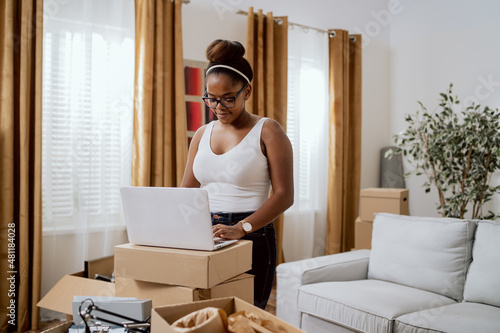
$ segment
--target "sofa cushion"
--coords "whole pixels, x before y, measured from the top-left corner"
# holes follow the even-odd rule
[[[449,218],[427,218],[380,213],[375,216],[372,239],[372,248],[370,257],[368,275],[368,279],[378,279],[393,282],[443,295],[459,301],[463,298],[463,291],[467,269],[471,259],[471,251],[474,232],[476,226],[475,222]]]
[[[465,285],[464,294],[464,298],[466,301],[483,303],[493,305],[500,307],[500,224],[492,221],[480,221],[478,223],[473,250],[473,260],[469,268]]]
[[[374,280],[326,282],[304,285],[299,289],[298,307],[300,311],[345,327],[366,332],[391,332],[393,319],[402,315],[424,309],[456,303],[452,299],[433,293],[389,282]]]
[[[306,313],[302,313],[301,324],[300,328],[306,332],[312,332],[316,333],[320,332],[337,333],[352,333],[353,330],[340,326],[329,321],[326,321],[317,317],[310,315]]]
[[[472,332],[491,333],[496,333],[500,332],[500,308],[477,303],[470,303],[464,302],[432,309],[420,311],[402,316],[396,319],[394,323],[394,332],[403,333],[428,333],[441,332],[468,333]]]

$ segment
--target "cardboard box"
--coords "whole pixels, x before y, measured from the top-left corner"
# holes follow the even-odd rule
[[[87,270],[67,275],[57,282],[55,286],[37,303],[37,306],[66,314],[72,316],[72,306],[73,296],[115,296],[115,284],[113,283],[87,278],[86,271],[99,272],[94,266],[95,264],[101,267],[102,273],[106,275],[113,271],[113,256],[101,258],[94,261],[90,261],[86,263]]]
[[[245,301],[253,304],[254,296],[254,276],[245,273],[223,282],[209,289],[203,289],[188,287],[170,285],[143,281],[120,277],[116,277],[115,284],[115,292],[116,296],[129,297],[136,297],[139,299],[152,299],[154,308],[155,307],[171,304],[186,303],[196,301],[235,296]]]
[[[239,240],[238,242],[215,251],[203,251],[144,246],[126,244],[115,246],[115,278],[120,277],[143,281],[197,288],[207,289],[247,271],[251,269],[252,259],[252,242],[247,240]]]
[[[84,271],[65,276],[37,303],[37,306],[70,315],[72,314],[72,306],[73,296],[102,296],[111,297],[115,296],[115,284],[113,283],[91,279],[84,277]]]
[[[371,249],[371,245],[373,226],[373,222],[369,221],[362,221],[359,216],[355,221],[355,249]]]
[[[261,318],[273,321],[277,326],[281,326],[287,333],[299,333],[303,331],[263,310],[256,307],[236,297],[230,297],[226,298],[222,298],[197,302],[163,306],[154,308],[152,313],[151,332],[177,333],[170,325],[178,319],[195,311],[208,307],[216,307],[224,310],[228,316],[233,313],[241,311],[250,311],[257,315]]]
[[[385,188],[367,188],[360,191],[360,216],[363,221],[374,221],[374,213],[382,212],[403,215],[409,215],[409,189]]]
[[[114,266],[114,256],[110,256],[106,257],[100,258],[94,260],[86,261],[84,263],[85,277],[92,279],[96,279],[96,275],[106,276],[110,276],[113,274]]]

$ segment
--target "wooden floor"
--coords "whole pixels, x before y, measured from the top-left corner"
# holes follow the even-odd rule
[[[268,303],[265,310],[268,312],[269,312],[274,315],[276,315],[276,289],[274,285]]]
[[[50,321],[43,321],[39,323],[39,329],[37,330],[31,330],[24,332],[27,333],[34,333],[43,332],[43,331],[59,325],[62,323],[60,320],[54,320]]]
[[[276,315],[276,289],[277,288],[273,287],[268,303],[265,310],[270,313],[274,315]],[[61,324],[61,321],[57,320],[52,320],[54,321],[45,322],[41,322],[38,330],[34,331],[32,330],[24,332],[26,333],[38,333]]]

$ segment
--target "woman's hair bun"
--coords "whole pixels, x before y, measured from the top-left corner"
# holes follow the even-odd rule
[[[237,41],[221,40],[219,39],[214,41],[207,47],[206,54],[207,60],[211,63],[226,64],[230,64],[238,62],[242,59],[245,53],[245,49],[243,45]]]
[[[209,63],[206,70],[207,75],[209,70],[211,74],[217,74],[222,73],[230,77],[235,82],[241,81],[244,84],[249,83],[253,78],[253,71],[248,61],[244,58],[245,50],[244,46],[240,43],[241,42],[217,39],[208,46],[206,52],[206,56]],[[229,68],[214,67],[217,65],[223,65],[231,67]],[[213,67],[215,69],[211,70],[212,66]]]

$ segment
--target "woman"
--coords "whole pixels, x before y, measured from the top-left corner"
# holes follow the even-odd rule
[[[253,241],[252,271],[247,272],[254,275],[254,305],[265,309],[272,288],[276,263],[276,240],[273,221],[292,205],[294,196],[293,191],[292,148],[289,140],[277,121],[248,113],[245,108],[245,101],[251,97],[253,72],[247,60],[243,57],[245,50],[241,43],[224,40],[216,40],[209,45],[206,51],[206,55],[209,62],[206,72],[206,90],[203,99],[218,119],[198,129],[191,142],[182,187],[202,187],[207,190],[212,214],[213,232],[214,236],[228,239],[247,239]],[[271,186],[273,194],[269,197]]]

